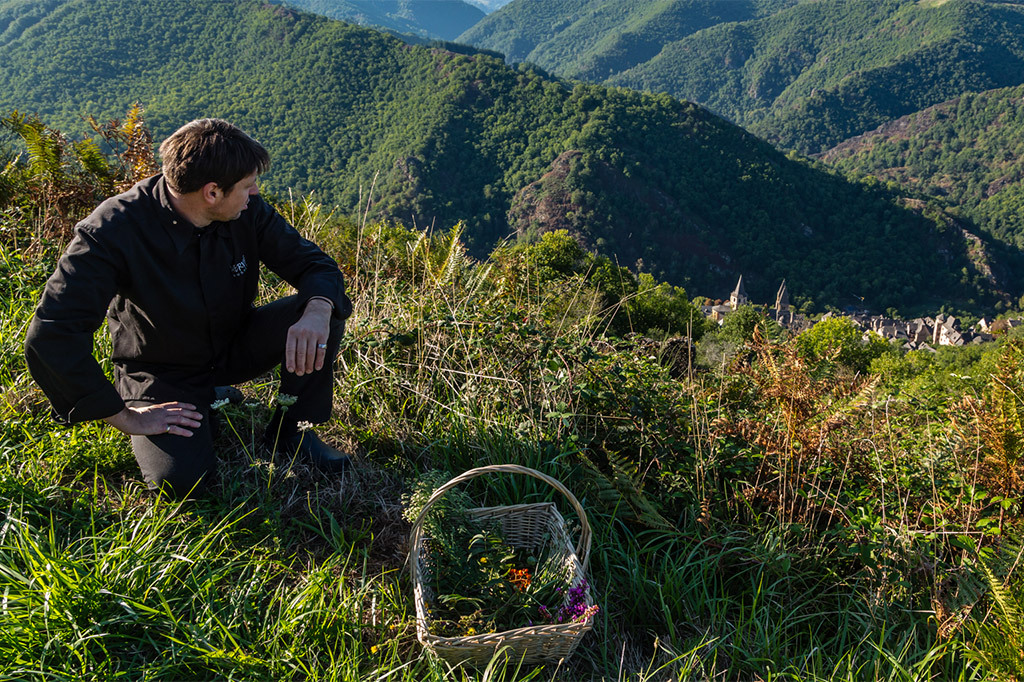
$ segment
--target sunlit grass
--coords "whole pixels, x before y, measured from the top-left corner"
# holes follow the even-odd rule
[[[904,509],[887,509],[886,525],[868,513],[876,505],[866,498],[862,533],[799,526],[792,505],[788,516],[735,494],[755,472],[756,450],[723,433],[722,419],[753,408],[741,402],[748,378],[672,378],[652,351],[601,337],[599,319],[566,311],[578,303],[559,288],[538,286],[529,279],[496,285],[497,264],[486,270],[468,259],[454,238],[429,238],[394,227],[341,223],[308,204],[296,208],[296,220],[339,259],[348,276],[356,307],[339,362],[335,418],[323,433],[356,456],[356,469],[340,481],[268,451],[258,443],[277,385],[272,375],[243,387],[248,402],[227,408],[218,444],[222,472],[210,498],[187,505],[150,497],[143,489],[126,438],[99,424],[59,427],[47,420],[45,402],[25,374],[20,341],[48,268],[19,261],[7,250],[0,350],[4,397],[0,418],[0,679],[51,680],[308,680],[702,680],[706,679],[861,680],[982,679],[958,654],[956,638],[940,640],[920,589],[889,583],[910,560],[899,548],[916,547],[909,534],[881,541],[870,533],[909,533]],[[565,483],[581,499],[595,533],[589,573],[601,613],[577,654],[562,665],[528,670],[497,663],[485,670],[451,669],[418,646],[405,561],[408,527],[401,517],[401,496],[409,479],[428,468],[454,475],[475,466],[505,462],[537,468]],[[481,505],[557,499],[544,485],[512,477],[472,484],[467,490]],[[876,567],[859,562],[852,541],[885,555]],[[937,439],[916,437],[907,447],[935,446]]]

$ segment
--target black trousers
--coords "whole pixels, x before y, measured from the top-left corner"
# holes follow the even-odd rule
[[[236,384],[256,378],[282,364],[279,394],[296,396],[297,400],[288,410],[287,417],[291,423],[306,421],[314,424],[323,423],[330,418],[333,400],[333,366],[345,327],[345,320],[332,317],[324,368],[300,377],[286,370],[283,365],[284,352],[288,329],[299,319],[305,304],[294,295],[255,309],[229,345],[229,350],[213,370],[204,375],[203,379],[208,383],[210,396],[214,386]],[[196,409],[204,415],[200,425],[190,437],[167,434],[130,437],[135,457],[150,489],[161,489],[181,498],[198,491],[211,479],[216,469],[210,404],[196,404]],[[194,403],[194,391],[189,390],[180,400]],[[146,405],[146,401],[129,401],[130,406]]]

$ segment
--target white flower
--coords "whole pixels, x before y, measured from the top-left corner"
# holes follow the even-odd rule
[[[285,394],[279,394],[277,397],[277,404],[283,407],[289,407],[295,404],[298,398],[297,396]]]
[[[212,410],[221,410],[222,408],[230,403],[230,399],[225,398],[214,401],[210,406]]]

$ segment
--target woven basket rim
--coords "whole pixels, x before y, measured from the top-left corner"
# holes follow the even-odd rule
[[[559,635],[576,635],[576,632],[569,633],[564,630],[578,630],[580,635],[593,628],[593,616],[589,616],[585,621],[576,621],[529,626],[487,633],[455,637],[446,637],[430,634],[425,635],[431,644],[435,644],[474,646],[488,645],[492,640],[526,636],[554,634]]]
[[[490,473],[518,473],[530,476],[548,484],[563,494],[571,504],[580,521],[580,538],[576,547],[576,552],[585,570],[589,563],[589,557],[592,541],[592,534],[587,516],[582,506],[574,495],[559,481],[536,470],[513,464],[500,464],[474,468],[455,477],[434,491],[425,503],[411,529],[409,547],[411,557],[416,549],[423,532],[422,525],[429,510],[444,493],[462,482]],[[409,562],[413,568],[415,577],[415,562]],[[501,505],[506,507],[519,505]]]

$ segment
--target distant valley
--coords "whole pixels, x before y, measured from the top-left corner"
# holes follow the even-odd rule
[[[480,7],[486,11],[489,12],[499,9],[510,2],[510,0],[466,0],[469,2]]]
[[[461,221],[473,252],[482,257],[505,237],[529,238],[549,230],[566,228],[585,246],[699,294],[725,293],[742,273],[753,298],[766,301],[786,279],[796,304],[815,308],[861,302],[876,309],[935,310],[946,304],[975,310],[1020,296],[1015,253],[929,200],[905,199],[886,186],[852,183],[818,163],[787,156],[751,134],[697,106],[668,97],[560,80],[528,66],[511,67],[487,54],[411,45],[373,30],[258,1],[49,0],[36,4],[4,0],[0,9],[0,111],[23,110],[69,132],[84,131],[81,116],[115,117],[140,100],[158,139],[191,117],[220,116],[236,121],[266,143],[275,160],[264,187],[271,192],[298,191],[349,213],[371,206],[371,213],[425,229],[446,229]],[[493,15],[515,8],[517,0]]]

